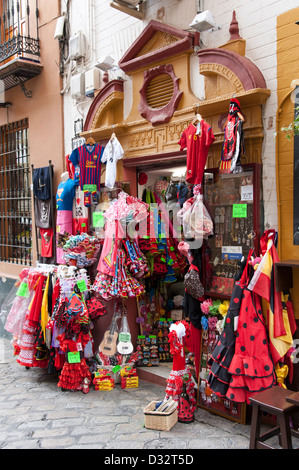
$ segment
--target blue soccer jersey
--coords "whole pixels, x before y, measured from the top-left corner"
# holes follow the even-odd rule
[[[85,144],[75,149],[74,149],[69,158],[75,167],[75,171],[79,172],[79,184],[82,190],[84,185],[96,185],[98,190],[100,190],[101,172],[101,158],[105,147],[98,145],[100,144],[88,145]]]

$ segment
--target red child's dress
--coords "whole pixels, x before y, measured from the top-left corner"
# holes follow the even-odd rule
[[[167,385],[164,398],[169,399],[171,398],[179,403],[180,397],[183,391],[183,376],[188,376],[186,383],[186,391],[189,397],[190,411],[194,412],[196,408],[196,398],[193,379],[191,373],[186,367],[184,346],[188,347],[190,339],[189,330],[189,326],[184,320],[171,325],[169,336],[168,334],[170,345],[170,352],[173,356],[173,364],[172,369],[167,380]],[[180,337],[180,331],[182,326],[185,327],[185,332],[184,336]]]
[[[57,339],[59,341],[61,350],[66,353],[66,360],[64,363],[58,383],[58,387],[65,389],[82,390],[84,381],[84,379],[91,381],[91,374],[85,360],[83,356],[83,351],[85,346],[89,342],[90,338],[89,334],[85,334],[81,332],[77,335],[76,340],[66,338],[66,336],[64,333],[58,336]],[[68,355],[69,351],[71,353],[75,353],[79,352],[80,356],[80,362],[70,362],[69,363],[70,359]]]

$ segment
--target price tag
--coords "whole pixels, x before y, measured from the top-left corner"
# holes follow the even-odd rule
[[[112,370],[113,374],[114,373],[118,372],[121,368],[121,366],[120,365],[116,365]]]
[[[68,352],[68,363],[80,363],[81,361],[80,357],[80,353],[79,351],[76,351],[72,352]]]
[[[81,293],[82,292],[87,291],[88,289],[86,283],[84,279],[79,280],[77,281],[77,285]]]
[[[131,340],[131,334],[129,333],[121,332],[123,333],[119,333],[119,341],[126,342],[130,342]]]
[[[24,282],[22,282],[16,293],[17,296],[19,296],[23,297],[28,298],[30,294],[29,295],[29,291],[28,284]]]
[[[232,217],[235,218],[246,218],[247,216],[247,204],[233,204],[233,212]]]
[[[94,192],[98,191],[97,190],[97,185],[91,184],[87,184],[83,186],[83,191]]]
[[[103,212],[93,212],[93,226],[96,227],[103,227],[104,225],[104,221]]]

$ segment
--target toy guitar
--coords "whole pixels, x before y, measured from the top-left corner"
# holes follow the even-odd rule
[[[117,347],[118,354],[119,353],[124,355],[127,354],[131,354],[133,350],[133,345],[131,341],[131,336],[128,324],[126,312],[124,310],[122,317],[121,327],[119,335],[119,341]]]
[[[115,354],[116,352],[117,338],[118,340],[117,323],[118,315],[116,311],[113,316],[112,321],[110,327],[110,329],[105,332],[104,337],[100,345],[99,346],[99,351],[103,353],[104,355],[111,356]]]

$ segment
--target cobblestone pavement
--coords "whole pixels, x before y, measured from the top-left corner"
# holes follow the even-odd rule
[[[249,443],[250,425],[242,425],[200,409],[195,412],[195,422],[187,424],[178,423],[169,431],[158,431],[146,429],[144,425],[143,409],[153,400],[161,400],[164,395],[164,388],[142,380],[138,389],[122,389],[118,383],[112,391],[101,392],[95,391],[92,386],[89,393],[63,391],[57,387],[57,374],[51,375],[37,368],[27,370],[18,364],[10,349],[5,349],[5,353],[1,353],[0,369],[0,449],[155,449],[248,449]],[[9,343],[1,340],[2,348],[10,347]]]

